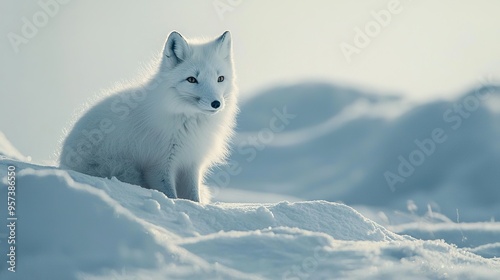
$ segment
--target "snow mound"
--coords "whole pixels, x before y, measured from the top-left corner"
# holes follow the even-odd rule
[[[500,161],[500,87],[491,85],[480,86],[465,93],[455,100],[436,100],[417,104],[395,97],[363,93],[357,90],[319,83],[304,83],[283,87],[273,88],[244,102],[238,120],[238,132],[230,159],[231,164],[212,175],[212,184],[223,188],[230,184],[231,188],[249,191],[271,192],[277,195],[290,195],[303,200],[316,200],[341,201],[350,205],[384,208],[386,212],[406,211],[407,201],[412,200],[421,214],[430,204],[434,211],[451,218],[455,217],[458,208],[461,220],[470,222],[496,220],[500,219],[500,175],[498,168]],[[432,137],[437,132],[441,137]]]
[[[14,147],[7,138],[4,133],[0,131],[0,159],[3,158],[7,158],[24,161],[31,161],[30,158],[25,156]]]
[[[0,279],[300,279],[363,278],[398,279],[402,273],[407,279],[438,278],[491,278],[500,275],[500,264],[497,259],[486,259],[472,252],[460,249],[443,241],[423,241],[393,233],[344,204],[319,201],[268,204],[246,203],[218,203],[203,205],[185,200],[172,200],[159,192],[120,182],[115,179],[97,178],[74,172],[3,159],[0,163],[0,176],[6,185],[7,166],[16,166],[16,218],[16,251],[17,261],[15,274],[7,270],[8,262],[0,262]],[[0,237],[1,248],[5,251],[8,235],[3,226]],[[497,250],[493,245],[487,248],[475,248],[484,252]],[[7,187],[0,188],[0,197],[7,197]],[[6,221],[8,212],[1,210],[0,219]],[[7,209],[6,199],[1,199],[0,209]]]

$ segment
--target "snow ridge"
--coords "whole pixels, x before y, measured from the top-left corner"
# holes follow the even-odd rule
[[[393,233],[363,216],[352,208],[343,204],[323,201],[266,204],[250,203],[217,203],[202,205],[186,200],[172,200],[159,192],[124,183],[114,179],[97,178],[78,173],[11,160],[3,159],[0,163],[0,175],[5,183],[7,166],[15,166],[17,171],[18,223],[18,269],[15,274],[5,269],[6,262],[1,263],[0,279],[242,279],[308,279],[355,278],[396,279],[403,273],[410,279],[435,278],[488,278],[500,275],[500,264],[497,259],[487,259],[442,241],[424,241]],[[3,249],[7,238],[2,229],[0,240]],[[6,188],[2,186],[0,197],[6,197]],[[0,211],[0,219],[6,220],[6,211]],[[1,200],[0,209],[6,209],[6,201]],[[492,248],[481,248],[486,251]]]

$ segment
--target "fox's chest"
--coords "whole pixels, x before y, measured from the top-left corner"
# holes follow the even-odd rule
[[[211,146],[213,147],[216,135],[210,127],[210,124],[205,121],[197,119],[183,119],[170,126],[163,134],[163,135],[156,144],[162,152],[158,153],[161,161],[167,160],[171,162],[178,161],[197,161],[197,159],[202,158],[209,152]]]

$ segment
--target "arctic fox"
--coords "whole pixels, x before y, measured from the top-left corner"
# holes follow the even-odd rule
[[[63,142],[60,158],[61,167],[100,177],[115,177],[122,181],[161,191],[171,198],[182,198],[205,203],[211,198],[203,183],[204,177],[209,169],[216,164],[223,163],[228,153],[228,143],[233,133],[237,111],[237,92],[233,65],[231,36],[228,31],[212,41],[186,41],[180,33],[173,31],[168,37],[164,46],[158,68],[155,73],[144,83],[109,96],[89,109],[75,124]]]

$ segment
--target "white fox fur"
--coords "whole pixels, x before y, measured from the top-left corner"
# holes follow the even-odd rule
[[[165,44],[157,71],[144,83],[109,96],[92,107],[77,121],[63,143],[60,158],[61,167],[100,177],[116,177],[122,181],[161,191],[171,198],[182,198],[205,203],[210,201],[209,193],[203,185],[204,177],[209,169],[216,164],[223,163],[228,153],[228,142],[233,132],[237,110],[237,92],[232,57],[231,34],[226,32],[215,40],[204,42],[186,41],[179,33],[174,31],[169,36]]]

